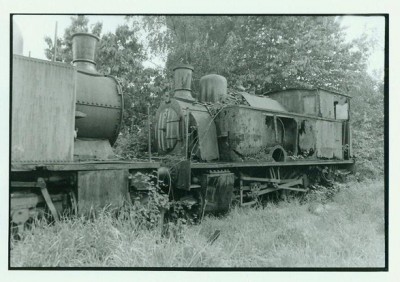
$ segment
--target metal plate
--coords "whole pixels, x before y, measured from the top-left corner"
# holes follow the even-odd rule
[[[75,115],[75,85],[76,73],[73,67],[66,64],[56,63],[14,55],[13,59],[12,88],[12,162],[29,161],[43,162],[46,161],[72,161],[73,155],[74,125]]]
[[[207,200],[206,211],[223,212],[227,211],[230,205],[233,193],[234,181],[234,174],[229,172],[225,173],[206,174],[203,178],[203,187],[207,188],[205,198]]]
[[[316,147],[317,157],[330,158],[343,159],[342,138],[342,125],[343,124],[317,120],[316,123],[316,134],[315,132],[316,140]]]
[[[78,171],[78,210],[79,214],[84,214],[93,209],[95,210],[109,205],[113,207],[121,206],[125,201],[129,199],[128,188],[128,170],[104,170],[100,171]]]
[[[206,161],[218,159],[219,157],[219,152],[218,148],[216,128],[215,123],[211,116],[208,112],[191,111],[190,114],[195,120],[198,132],[201,159]]]
[[[72,162],[59,163],[55,162],[50,163],[41,163],[39,166],[36,162],[22,163],[12,163],[11,167],[11,171],[27,171],[38,170],[59,171],[63,171],[102,170],[118,169],[141,170],[145,169],[147,170],[156,169],[160,167],[160,162],[136,161],[116,161],[110,160],[108,161],[94,161]]]
[[[276,111],[281,111],[285,112],[287,111],[278,101],[265,97],[260,97],[250,94],[243,92],[239,93],[242,95],[249,104],[249,105],[253,107],[257,107],[262,109]]]
[[[84,140],[76,139],[74,145],[74,160],[105,160],[115,158],[115,155],[108,140]]]

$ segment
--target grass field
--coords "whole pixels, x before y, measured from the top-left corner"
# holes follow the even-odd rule
[[[269,204],[263,208],[235,208],[226,216],[222,218],[205,217],[201,225],[185,226],[177,237],[161,238],[158,228],[150,231],[140,229],[132,222],[114,219],[106,214],[101,215],[92,223],[81,219],[68,220],[50,226],[42,224],[25,233],[21,241],[12,241],[10,258],[12,267],[196,267],[384,267],[384,190],[382,181],[368,181],[362,183],[352,182],[340,185],[340,192],[335,195],[330,202],[322,204],[314,199],[300,205],[299,200],[284,201]],[[207,239],[217,230],[221,231],[219,237],[212,245]]]

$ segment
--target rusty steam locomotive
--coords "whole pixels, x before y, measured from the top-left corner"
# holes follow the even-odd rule
[[[166,184],[176,197],[197,203],[203,211],[226,211],[235,196],[244,205],[252,204],[252,197],[283,190],[307,191],[308,175],[317,168],[347,167],[353,164],[351,144],[350,115],[350,97],[344,94],[320,89],[289,89],[271,93],[262,97],[243,92],[236,93],[242,103],[228,103],[227,79],[213,73],[200,79],[200,90],[195,99],[191,90],[193,67],[186,65],[177,66],[174,71],[174,93],[165,97],[156,114],[153,125],[154,145],[160,156],[148,161],[117,161],[111,147],[118,136],[122,120],[123,98],[120,85],[115,78],[97,73],[94,53],[99,38],[91,34],[79,33],[73,36],[73,65],[30,58],[14,54],[12,60],[12,97],[10,197],[10,215],[11,223],[21,228],[30,217],[47,210],[56,221],[66,208],[80,215],[92,208],[108,205],[120,205],[139,189],[130,180],[130,176],[138,172],[158,172],[159,179]],[[14,50],[18,50],[18,42],[14,42]]]

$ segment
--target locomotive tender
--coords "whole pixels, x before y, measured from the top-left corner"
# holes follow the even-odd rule
[[[186,65],[177,66],[174,71],[174,89],[172,97],[167,95],[157,111],[154,122],[154,144],[160,157],[149,161],[121,161],[116,159],[111,147],[118,135],[122,120],[123,102],[121,87],[115,78],[98,73],[96,69],[95,52],[98,38],[92,34],[78,33],[73,36],[73,65],[30,58],[14,54],[12,65],[12,99],[10,199],[11,207],[10,217],[12,224],[20,228],[33,216],[48,210],[56,221],[66,209],[82,215],[93,208],[109,205],[121,205],[140,189],[128,179],[136,173],[158,171],[158,176],[176,198],[192,202],[205,211],[222,212],[227,211],[235,194],[242,205],[252,204],[255,196],[283,190],[307,191],[308,176],[314,167],[346,167],[353,164],[351,144],[350,115],[350,97],[344,94],[321,89],[289,89],[271,93],[262,97],[243,92],[237,93],[243,103],[236,104],[228,103],[229,97],[226,78],[213,74],[200,78],[200,91],[195,99],[191,90],[193,67]]]

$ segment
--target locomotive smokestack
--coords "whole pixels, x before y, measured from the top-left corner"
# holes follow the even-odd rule
[[[97,72],[95,59],[97,43],[98,43],[99,39],[98,37],[92,34],[86,33],[75,33],[72,37],[73,66],[74,65],[80,70],[91,72]]]
[[[195,101],[191,94],[191,83],[192,77],[193,67],[189,65],[180,65],[174,68],[174,96],[175,98],[179,98],[191,101]]]

